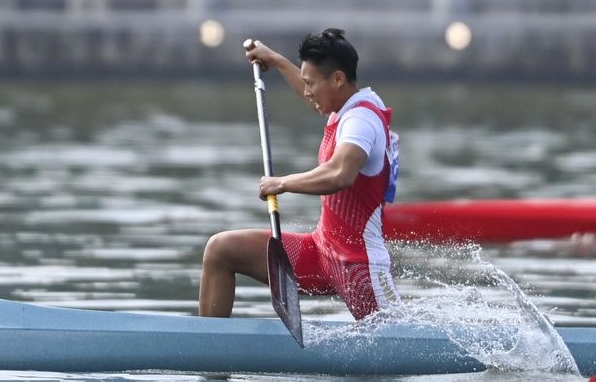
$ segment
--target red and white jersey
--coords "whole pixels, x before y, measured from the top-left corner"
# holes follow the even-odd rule
[[[353,185],[334,194],[321,196],[322,206],[321,217],[313,236],[318,245],[324,248],[339,260],[347,262],[364,262],[370,264],[387,266],[391,263],[384,242],[382,231],[382,209],[384,205],[384,195],[388,185],[390,167],[386,155],[388,125],[382,121],[377,112],[381,111],[388,122],[390,111],[386,110],[380,98],[367,87],[352,96],[337,114],[333,113],[330,117],[324,133],[318,156],[319,163],[324,163],[331,158],[337,145],[346,142],[356,144],[366,152],[368,159],[358,175]],[[379,109],[374,112],[370,107]]]

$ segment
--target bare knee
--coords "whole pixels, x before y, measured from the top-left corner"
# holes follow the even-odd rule
[[[206,245],[203,257],[203,271],[210,273],[240,273],[261,281],[267,280],[266,250],[268,236],[266,231],[258,230],[238,230],[221,232],[214,235],[209,239]]]
[[[202,263],[203,263],[203,268],[220,268],[229,265],[229,261],[226,257],[226,244],[229,240],[226,240],[227,232],[221,232],[211,236],[206,245],[204,251]]]

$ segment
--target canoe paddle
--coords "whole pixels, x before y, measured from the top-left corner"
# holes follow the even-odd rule
[[[273,307],[280,318],[300,346],[304,348],[303,341],[301,316],[296,279],[293,269],[289,261],[288,256],[282,244],[280,218],[277,199],[276,195],[268,195],[267,200],[272,234],[267,244],[267,259],[268,275]],[[265,176],[273,176],[268,127],[265,104],[265,84],[261,78],[262,64],[256,60],[251,63],[253,69],[258,118]],[[250,38],[242,44],[247,51],[254,48],[254,42]]]

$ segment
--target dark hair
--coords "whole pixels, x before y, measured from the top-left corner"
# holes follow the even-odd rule
[[[317,35],[308,34],[300,44],[298,49],[300,61],[307,61],[318,67],[326,78],[330,76],[334,71],[339,70],[344,72],[348,81],[354,83],[357,78],[356,74],[358,59],[358,54],[352,45],[345,39],[343,30],[330,28]]]

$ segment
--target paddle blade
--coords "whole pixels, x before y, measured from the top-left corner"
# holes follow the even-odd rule
[[[287,255],[280,239],[271,236],[268,243],[268,273],[273,307],[277,314],[301,347],[304,347],[303,340],[300,308],[298,296],[298,291],[295,276]]]

